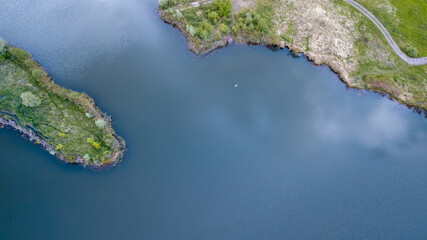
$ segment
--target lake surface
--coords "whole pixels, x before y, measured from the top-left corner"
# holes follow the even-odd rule
[[[398,103],[370,92],[350,90],[326,67],[316,67],[303,57],[293,58],[286,49],[274,52],[264,47],[231,46],[204,57],[197,56],[188,51],[182,35],[173,27],[162,22],[156,14],[157,0],[15,0],[0,0],[0,35],[12,44],[29,50],[60,85],[87,93],[95,99],[100,108],[112,116],[118,133],[126,140],[129,148],[122,163],[113,169],[96,172],[77,166],[63,164],[10,129],[0,129],[0,239],[341,239],[427,239],[427,120]]]

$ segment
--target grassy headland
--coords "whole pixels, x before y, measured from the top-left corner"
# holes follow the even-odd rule
[[[365,16],[350,5],[341,0],[202,0],[198,1],[188,0],[159,0],[161,17],[167,22],[179,28],[187,38],[190,50],[198,54],[204,54],[226,45],[233,40],[238,43],[259,44],[270,46],[288,47],[296,53],[303,53],[316,64],[324,64],[330,66],[348,86],[360,89],[366,89],[386,94],[402,103],[417,109],[427,110],[427,65],[419,66],[411,66],[399,58],[391,48],[378,28]],[[413,56],[427,56],[426,27],[426,20],[425,1],[414,1],[380,0],[397,9],[393,18],[387,17],[382,21],[404,51]],[[375,11],[369,4],[375,1],[361,0],[359,2],[369,9],[381,20],[385,15],[380,11]],[[408,10],[408,6],[412,9],[417,9],[415,16]]]
[[[12,127],[27,136],[30,140],[40,144],[53,155],[69,163],[79,164],[97,168],[112,165],[120,161],[125,149],[125,143],[115,132],[110,118],[100,111],[91,98],[85,94],[66,89],[56,85],[46,72],[32,57],[30,53],[19,48],[10,46],[0,38],[0,125]]]

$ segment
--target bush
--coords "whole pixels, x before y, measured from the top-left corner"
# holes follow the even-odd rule
[[[34,93],[29,92],[25,92],[21,94],[22,104],[28,107],[36,107],[40,105],[41,103],[41,102],[40,98],[33,94]]]
[[[177,0],[159,0],[159,2],[160,8],[165,9],[169,8],[176,5],[177,4]]]
[[[99,128],[103,129],[105,127],[106,123],[104,119],[99,118],[99,120],[98,118],[95,122],[95,125]]]
[[[221,17],[227,17],[231,14],[232,10],[232,5],[230,1],[231,0],[215,0],[214,3],[214,7],[217,11],[218,10],[220,18]]]
[[[196,28],[195,30],[194,26],[186,24],[188,25],[186,25],[186,29],[192,37],[193,36],[196,34]]]
[[[32,75],[35,79],[39,79],[42,78],[45,74],[46,73],[42,70],[38,68],[37,68],[33,70],[32,71],[31,73]]]
[[[372,41],[373,40],[373,36],[369,33],[368,32],[365,36],[365,37],[368,41]]]
[[[57,144],[56,150],[60,150],[63,149],[63,144],[59,144],[58,146]]]
[[[184,16],[187,21],[192,22],[196,21],[197,18],[195,14],[191,12],[189,13],[185,13]]]
[[[174,14],[173,13],[173,17],[178,18],[176,19],[180,19],[184,16],[183,15],[180,10],[176,10]]]
[[[14,48],[9,48],[9,52],[12,57],[14,60],[18,60],[19,62],[23,62],[27,59],[28,59],[32,57],[30,53],[26,51],[19,48],[13,47]]]
[[[75,99],[79,96],[79,93],[75,92],[72,92],[69,94],[70,98]]]
[[[228,26],[225,24],[221,24],[221,29],[222,33],[229,35],[228,34]]]
[[[94,148],[98,150],[101,149],[101,144],[97,142],[93,142],[92,145]]]
[[[207,21],[205,19],[199,26],[197,29],[197,35],[200,39],[204,40],[209,37],[212,31],[213,26]]]
[[[417,49],[413,46],[409,44],[405,46],[403,50],[409,57],[416,58],[418,55]]]
[[[5,55],[8,51],[8,45],[6,41],[1,38],[0,39],[0,55]]]
[[[217,12],[215,11],[211,11],[213,12],[209,12],[208,15],[208,19],[214,24],[216,24],[218,22],[219,18],[219,16]]]
[[[166,7],[169,1],[167,0],[159,0],[159,4],[161,8],[162,8]]]
[[[268,20],[266,20],[262,18],[261,18],[259,22],[258,23],[259,30],[265,33],[268,33],[269,31],[269,27],[267,21]]]

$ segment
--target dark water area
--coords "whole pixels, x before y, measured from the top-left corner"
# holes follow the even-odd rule
[[[234,45],[204,57],[196,56],[187,50],[185,40],[177,30],[161,21],[155,11],[157,1],[81,0],[0,0],[0,35],[10,43],[29,50],[60,85],[87,93],[94,98],[101,109],[113,117],[115,130],[127,141],[128,150],[122,163],[114,168],[100,172],[62,163],[37,146],[21,138],[19,134],[9,129],[0,129],[0,239],[378,239],[427,239],[427,120],[396,102],[370,92],[349,90],[328,67],[317,67],[302,57],[294,59],[286,49],[274,52],[264,47]]]

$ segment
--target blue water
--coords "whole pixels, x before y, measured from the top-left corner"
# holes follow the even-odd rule
[[[0,239],[341,239],[427,239],[427,120],[396,102],[370,92],[350,90],[326,67],[316,67],[303,57],[293,58],[287,50],[273,52],[264,47],[234,45],[204,57],[196,56],[187,50],[185,40],[177,30],[161,21],[155,11],[157,1],[115,0],[15,0],[0,0],[0,35],[10,43],[28,49],[60,85],[90,94],[102,109],[113,117],[115,130],[127,141],[129,149],[121,165],[106,171],[96,172],[77,166],[63,164],[10,129],[0,129]]]

